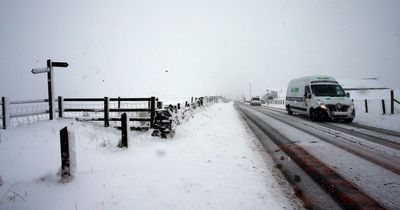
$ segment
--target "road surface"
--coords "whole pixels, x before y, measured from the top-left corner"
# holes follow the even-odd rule
[[[253,131],[263,144],[294,188],[296,193],[303,201],[306,207],[318,209],[360,209],[364,208],[383,209],[400,209],[400,133],[354,124],[346,124],[334,122],[312,122],[306,117],[299,115],[289,116],[284,110],[260,106],[256,107],[243,103],[237,102],[235,106]]]

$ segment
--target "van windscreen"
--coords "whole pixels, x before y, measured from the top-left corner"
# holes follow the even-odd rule
[[[338,97],[342,97],[346,96],[345,92],[344,91],[340,85],[311,85],[311,87],[312,91],[315,96],[321,96]]]

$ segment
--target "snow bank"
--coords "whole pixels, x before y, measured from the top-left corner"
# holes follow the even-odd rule
[[[116,147],[120,138],[120,132],[111,128],[105,128],[93,123],[85,123],[68,120],[47,121],[0,131],[0,174],[3,184],[0,188],[0,209],[39,209],[44,210],[101,209],[269,209],[298,208],[286,195],[287,191],[282,189],[272,174],[270,158],[266,155],[254,136],[245,129],[239,115],[234,109],[232,102],[214,105],[196,114],[194,118],[178,127],[173,140],[166,140],[150,137],[151,131],[143,133],[129,132],[129,149],[121,149]],[[59,130],[65,126],[74,132],[76,143],[77,170],[71,182],[67,183],[59,183],[60,178],[56,175],[61,163],[60,157]]]

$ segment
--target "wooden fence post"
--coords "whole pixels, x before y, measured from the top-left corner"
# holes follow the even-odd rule
[[[128,145],[128,120],[126,112],[125,114],[124,112],[121,116],[121,132],[122,136],[121,143],[119,146],[120,147],[126,147],[127,149]]]
[[[368,113],[368,103],[366,98],[364,102],[365,102],[365,112]]]
[[[391,114],[394,114],[394,92],[392,89],[390,92],[391,102],[390,100],[391,106]]]
[[[117,100],[118,104],[118,109],[122,108],[121,107],[121,103],[119,95]]]
[[[63,114],[64,110],[63,105],[63,98],[64,97],[60,96],[58,98],[58,104],[59,118],[63,118]]]
[[[150,128],[153,128],[154,127],[155,113],[155,97],[151,97],[150,104]]]
[[[10,106],[9,101],[7,97],[2,97],[2,110],[3,120],[2,118],[3,122],[3,129],[7,129],[9,127],[10,119],[10,115],[9,108]]]
[[[104,97],[104,125],[105,127],[109,127],[109,99],[108,97]]]
[[[386,113],[385,102],[386,101],[382,99],[381,102],[382,100],[382,107],[383,115],[387,114]]]
[[[76,168],[75,146],[75,140],[73,136],[69,134],[67,127],[64,127],[64,128],[60,130],[60,138],[61,158],[61,169],[60,174],[62,178],[66,178],[72,175]]]

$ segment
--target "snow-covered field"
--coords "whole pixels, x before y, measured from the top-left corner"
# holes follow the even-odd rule
[[[246,127],[231,103],[219,103],[197,112],[193,118],[179,126],[173,139],[164,140],[150,136],[150,131],[142,133],[136,132],[129,132],[129,149],[121,149],[116,147],[120,138],[120,132],[112,128],[105,128],[100,125],[66,120],[44,121],[0,131],[0,209],[38,209],[42,210],[105,209],[109,210],[114,209],[294,209],[299,208],[293,197],[291,190],[274,169],[272,161],[255,138]],[[76,134],[77,171],[69,183],[59,183],[60,178],[57,174],[60,164],[59,130],[65,126]]]

